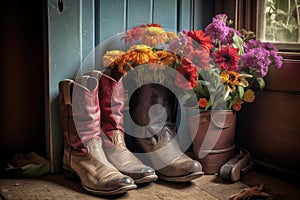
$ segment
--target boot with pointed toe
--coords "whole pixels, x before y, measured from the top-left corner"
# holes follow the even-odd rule
[[[123,193],[136,188],[133,179],[119,172],[107,159],[103,150],[102,143],[100,125],[100,111],[98,101],[98,80],[91,77],[82,77],[75,82],[71,80],[62,80],[59,84],[59,98],[60,114],[64,136],[64,145],[63,166],[65,173],[68,177],[75,176],[79,177],[82,186],[84,190],[92,194],[99,195],[109,195]]]
[[[177,138],[176,129],[174,122],[174,116],[176,112],[175,105],[176,107],[176,100],[174,94],[162,85],[152,83],[146,84],[137,89],[132,95],[130,103],[130,114],[135,123],[139,125],[139,127],[136,131],[142,135],[137,140],[141,147],[147,153],[147,159],[149,159],[159,178],[167,181],[176,182],[183,182],[190,181],[203,175],[202,166],[199,162],[190,158],[181,151]]]
[[[94,70],[93,72],[89,73],[89,75],[98,79],[99,81],[99,103],[101,111],[101,127],[106,136],[103,140],[105,144],[103,145],[105,146],[104,150],[109,161],[121,172],[133,178],[135,183],[142,183],[154,181],[158,178],[155,172],[152,168],[147,166],[140,161],[126,146],[124,139],[124,128],[123,123],[124,121],[122,112],[124,108],[124,91],[122,81],[120,77],[109,76],[99,71]]]

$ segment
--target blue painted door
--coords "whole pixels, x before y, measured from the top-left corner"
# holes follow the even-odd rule
[[[85,62],[88,55],[94,57],[96,52],[94,48],[101,42],[114,35],[136,26],[148,23],[157,23],[168,29],[176,31],[180,31],[184,29],[196,29],[203,28],[211,18],[213,11],[213,1],[197,0],[64,0],[63,10],[60,11],[57,4],[58,0],[47,0],[47,10],[46,12],[48,20],[48,65],[45,71],[46,84],[46,118],[47,152],[51,162],[51,171],[56,172],[61,171],[62,164],[63,138],[63,133],[60,121],[58,101],[58,84],[60,80],[67,79],[74,79],[82,67],[83,62],[86,66],[94,68],[97,64],[97,59],[91,59],[93,62]]]
[[[163,26],[164,28],[176,31],[180,31],[184,29],[198,29],[202,28],[207,24],[207,20],[211,18],[213,9],[212,5],[212,1],[206,1],[204,4],[204,0],[96,0],[95,4],[96,6],[96,42],[97,44],[113,35],[142,24],[151,23],[157,23]]]

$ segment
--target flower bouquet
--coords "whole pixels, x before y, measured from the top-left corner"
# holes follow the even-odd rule
[[[212,22],[204,30],[184,30],[178,33],[166,30],[157,24],[149,24],[136,27],[127,31],[122,39],[127,46],[128,51],[114,50],[106,52],[103,58],[103,65],[111,70],[115,70],[125,76],[130,72],[136,72],[139,87],[150,81],[174,88],[174,93],[180,91],[180,104],[191,108],[199,114],[189,116],[189,124],[191,135],[193,139],[193,148],[196,158],[201,162],[205,173],[216,173],[222,164],[228,160],[234,153],[235,112],[241,110],[243,104],[254,102],[256,94],[253,89],[254,83],[262,90],[265,85],[264,79],[271,65],[278,68],[282,67],[282,57],[278,55],[278,51],[273,45],[254,39],[253,35],[245,31],[240,32],[231,27],[232,21],[224,14],[219,14],[213,18]],[[175,75],[168,77],[171,68]],[[206,156],[210,153],[214,154],[210,157]],[[148,66],[141,68],[137,66]]]
[[[205,29],[205,32],[201,30],[183,30],[177,34],[174,32],[165,30],[159,24],[150,24],[144,25],[128,30],[123,38],[125,44],[129,47],[127,51],[115,50],[106,52],[103,58],[103,66],[116,69],[124,75],[139,65],[148,64],[153,71],[161,70],[170,67],[176,70],[178,74],[172,82],[176,87],[185,89],[184,101],[187,102],[195,94],[197,98],[197,105],[201,109],[205,110],[214,109],[225,109],[239,111],[244,102],[250,103],[254,101],[255,97],[255,93],[251,88],[256,81],[262,90],[265,85],[264,78],[267,74],[270,66],[274,66],[280,68],[282,64],[282,57],[278,55],[278,51],[273,45],[253,39],[247,35],[241,33],[230,26],[232,23],[225,14],[219,14],[213,20]],[[166,82],[170,80],[163,80]]]

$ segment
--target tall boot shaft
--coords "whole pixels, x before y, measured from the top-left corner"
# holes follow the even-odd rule
[[[76,82],[69,80],[64,80],[59,83],[59,98],[61,115],[61,119],[64,132],[65,147],[79,150],[83,149],[92,138],[96,137],[100,138],[101,131],[99,126],[100,120],[100,111],[98,101],[98,83],[96,79],[92,78],[85,77],[80,79]]]
[[[183,182],[192,180],[199,177],[203,174],[201,164],[197,161],[193,160],[182,152],[179,146],[177,138],[176,127],[174,121],[176,117],[176,104],[177,102],[174,94],[164,86],[158,84],[150,83],[142,86],[135,91],[132,96],[130,102],[130,113],[132,118],[140,127],[136,126],[136,130],[141,136],[137,140],[143,150],[147,153],[143,159],[149,159],[156,171],[158,177],[164,180],[175,182]]]
[[[106,136],[107,137],[102,137],[104,142],[104,150],[106,154],[109,161],[119,170],[123,173],[133,178],[135,183],[139,183],[152,181],[157,179],[155,172],[152,168],[146,166],[127,149],[124,139],[125,135],[123,125],[123,114],[122,112],[124,108],[124,90],[122,81],[121,77],[117,77],[112,75],[112,77],[95,70],[89,73],[90,76],[95,77],[99,80],[99,101],[101,112],[101,127]]]
[[[124,133],[124,121],[122,112],[124,108],[124,90],[122,80],[121,78],[117,81],[113,78],[109,76],[98,71],[94,70],[93,72],[89,73],[89,75],[98,79],[99,81],[99,103],[101,111],[101,127],[106,136],[110,139],[116,130],[118,130]]]
[[[172,123],[175,121],[177,109],[177,103],[175,95],[167,88],[161,85],[152,83],[150,84],[146,84],[137,89],[133,94],[130,100],[130,114],[135,123],[140,126],[144,126],[151,125],[152,128],[158,127],[162,127],[165,125],[170,125],[174,126],[176,124]]]
[[[64,144],[65,148],[72,149],[79,151],[83,148],[84,148],[84,146],[78,134],[77,133],[75,125],[73,118],[72,100],[72,93],[74,84],[73,80],[66,79],[59,82],[59,97],[60,115],[61,123],[63,131],[64,137]]]
[[[85,76],[80,78],[75,82],[71,80],[64,80],[59,83],[60,94],[59,95],[62,124],[64,133],[65,143],[63,161],[63,169],[70,174],[74,174],[80,177],[82,187],[88,192],[99,195],[123,193],[129,190],[136,188],[136,186],[131,178],[120,173],[107,159],[102,146],[100,123],[100,111],[98,97],[98,80],[92,77]]]

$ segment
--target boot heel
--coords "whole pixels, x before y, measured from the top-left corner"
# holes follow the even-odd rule
[[[70,170],[66,169],[64,169],[64,177],[70,180],[76,181],[80,181],[80,179],[77,174],[76,174]]]

